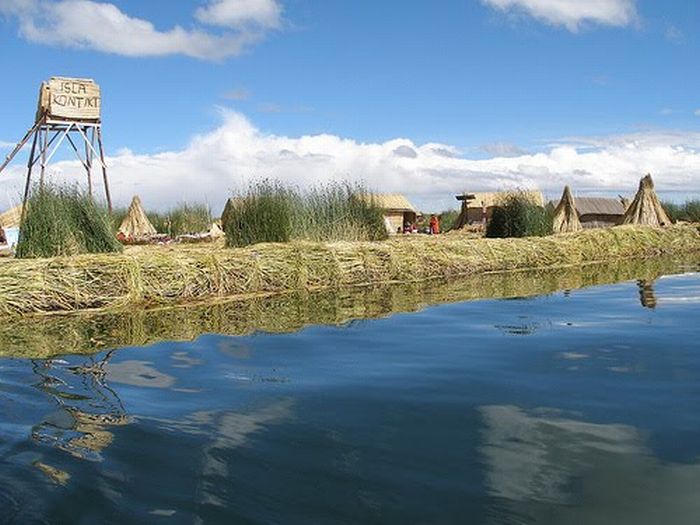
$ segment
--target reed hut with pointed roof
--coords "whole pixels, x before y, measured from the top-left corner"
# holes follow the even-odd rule
[[[626,212],[622,222],[624,224],[631,224],[651,226],[664,226],[673,224],[663,208],[656,194],[653,181],[651,175],[648,174],[641,179],[638,192]]]
[[[128,210],[127,214],[122,223],[118,231],[118,236],[126,240],[144,239],[156,235],[157,231],[148,218],[144,210],[139,196],[134,196]]]
[[[575,198],[575,205],[579,220],[583,229],[609,227],[621,224],[626,210],[630,201],[622,197],[615,198],[601,197],[579,197]],[[547,204],[547,208],[553,212],[558,205],[558,201],[551,201]]]
[[[561,199],[554,211],[553,220],[553,233],[563,233],[576,232],[582,230],[582,226],[578,216],[578,212],[576,208],[575,200],[568,185],[564,189]]]

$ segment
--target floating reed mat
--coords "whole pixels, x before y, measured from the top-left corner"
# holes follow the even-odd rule
[[[700,232],[697,226],[684,225],[664,228],[629,226],[585,231],[541,238],[509,239],[470,239],[456,233],[439,236],[401,236],[384,242],[259,244],[248,248],[231,249],[217,248],[161,249],[157,246],[141,248],[121,254],[99,254],[26,261],[18,260],[0,262],[0,316],[5,317],[40,312],[60,312],[90,309],[113,309],[136,305],[148,307],[161,305],[188,304],[215,299],[272,294],[301,290],[310,291],[397,282],[413,282],[493,271],[533,268],[547,268],[661,255],[700,252]]]
[[[111,312],[77,312],[48,315],[36,314],[16,319],[9,323],[0,323],[0,356],[37,359],[69,354],[87,354],[129,346],[144,346],[162,341],[191,341],[206,333],[238,336],[258,332],[279,333],[292,332],[311,324],[342,325],[357,319],[373,319],[399,313],[419,311],[429,305],[487,298],[493,299],[523,297],[552,293],[564,289],[574,289],[637,279],[644,284],[647,297],[655,279],[662,275],[699,268],[697,256],[676,258],[662,257],[644,260],[629,260],[549,270],[530,270],[489,273],[454,279],[392,284],[311,292],[303,291],[244,299],[216,301],[192,306],[161,307],[150,309],[127,308]],[[232,340],[218,342],[219,350],[242,357],[247,350],[243,342]],[[639,301],[638,292],[631,289],[629,302]]]

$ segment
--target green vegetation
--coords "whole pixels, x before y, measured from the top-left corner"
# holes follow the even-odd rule
[[[276,181],[263,180],[252,185],[245,195],[231,200],[222,217],[222,223],[228,246],[245,246],[262,242],[287,242],[291,240],[322,241],[371,241],[387,239],[387,235],[382,210],[374,204],[369,193],[362,188],[344,184],[331,184],[304,191],[287,187]]]
[[[486,236],[492,238],[545,236],[552,234],[553,230],[551,212],[534,203],[524,192],[513,192],[505,195],[501,203],[495,207],[486,228]]]
[[[104,253],[121,251],[122,247],[113,234],[111,223],[107,210],[99,205],[89,196],[73,186],[47,186],[35,188],[28,203],[26,216],[21,226],[20,237],[16,252],[17,258],[29,258],[50,257],[88,253]]]
[[[692,222],[700,222],[700,200],[694,200],[690,201],[687,201],[683,204],[678,204],[670,202],[662,202],[662,206],[673,222],[681,221]]]
[[[295,194],[277,182],[262,181],[249,188],[247,194],[232,201],[232,205],[226,210],[222,219],[222,225],[226,235],[226,246],[245,246],[261,242],[287,242],[291,239],[292,227],[291,219],[293,206],[295,199]]]
[[[447,232],[452,230],[460,214],[460,210],[447,210],[439,213],[440,224],[440,228],[441,232]]]
[[[212,223],[212,217],[211,212],[208,206],[204,204],[190,203],[182,203],[170,209],[164,214],[156,214],[148,215],[151,222],[158,232],[165,233],[173,237],[180,235],[200,233],[209,231]]]
[[[165,212],[147,212],[147,217],[158,233],[176,237],[180,235],[200,233],[209,231],[213,220],[211,212],[208,206],[204,204],[185,202],[171,208]],[[112,218],[113,231],[116,232],[127,214],[127,208],[118,208],[113,211]]]

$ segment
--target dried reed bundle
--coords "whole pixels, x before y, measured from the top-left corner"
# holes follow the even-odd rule
[[[240,249],[222,249],[220,244],[169,247],[147,246],[130,248],[125,254],[100,254],[33,260],[0,260],[0,316],[47,312],[118,308],[130,305],[150,306],[184,304],[220,298],[241,297],[304,290],[340,289],[348,287],[397,282],[412,282],[503,270],[578,266],[589,263],[700,251],[700,232],[697,227],[677,225],[669,228],[623,227],[582,231],[571,235],[516,239],[474,239],[456,233],[443,236],[401,237],[382,242],[359,242],[325,243],[297,242],[281,244],[268,243]]]
[[[204,333],[244,335],[259,331],[278,333],[295,331],[309,324],[339,325],[354,320],[380,317],[400,312],[414,312],[432,304],[487,298],[523,297],[550,293],[560,290],[639,279],[649,283],[659,276],[680,270],[678,257],[663,257],[649,260],[623,260],[611,263],[532,271],[496,272],[456,279],[390,284],[313,292],[300,291],[232,300],[210,300],[205,303],[186,306],[145,309],[124,308],[113,312],[82,312],[57,315],[33,315],[0,324],[0,357],[45,358],[60,354],[84,354],[126,346],[142,346],[165,340],[191,341]],[[697,258],[693,257],[688,263],[697,265]]]
[[[574,198],[568,185],[564,189],[561,199],[554,211],[553,218],[553,229],[554,233],[563,233],[576,232],[582,230],[575,204]]]
[[[18,228],[20,224],[22,212],[22,206],[20,205],[7,210],[0,214],[0,227],[7,228]]]
[[[151,223],[147,216],[140,199],[138,196],[134,196],[127,212],[126,216],[119,227],[118,234],[126,240],[131,240],[147,238],[157,234],[155,227]]]
[[[638,192],[632,202],[629,206],[623,218],[623,224],[634,224],[650,226],[666,226],[672,224],[666,212],[663,208],[654,189],[654,184],[651,175],[649,173],[641,179]]]

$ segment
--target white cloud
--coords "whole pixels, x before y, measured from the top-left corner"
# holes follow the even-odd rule
[[[484,4],[506,13],[525,14],[554,26],[563,26],[572,32],[576,32],[587,25],[594,24],[622,27],[635,24],[639,19],[634,0],[481,0]]]
[[[17,18],[22,36],[32,42],[73,48],[88,49],[127,56],[159,56],[180,54],[200,59],[217,60],[240,54],[264,37],[265,31],[278,27],[281,9],[276,0],[244,0],[233,2],[235,8],[230,8],[231,1],[218,0],[197,11],[196,18],[204,24],[225,26],[226,30],[220,33],[214,33],[202,27],[187,29],[177,26],[165,31],[158,30],[150,21],[129,16],[112,3],[105,3],[92,0],[0,0],[0,15]],[[268,11],[277,8],[277,18],[273,18]]]
[[[454,194],[463,191],[497,190],[518,187],[537,187],[553,195],[559,194],[564,184],[569,184],[577,192],[612,192],[630,195],[636,190],[640,176],[651,171],[660,191],[700,192],[700,132],[642,132],[624,135],[568,138],[545,147],[544,151],[510,157],[500,156],[488,159],[471,159],[460,156],[454,146],[431,143],[421,145],[402,137],[382,143],[365,143],[328,134],[293,137],[268,134],[257,128],[242,114],[224,110],[222,124],[211,132],[196,136],[183,150],[141,155],[124,149],[108,160],[113,193],[120,204],[127,204],[131,196],[139,193],[148,207],[163,208],[184,199],[207,201],[218,214],[227,195],[257,178],[276,178],[302,187],[337,180],[364,181],[372,190],[405,193],[426,209],[455,204]],[[24,179],[20,161],[0,179],[0,195],[19,195]],[[60,162],[51,166],[50,173],[62,174],[58,181],[83,176],[78,162]]]
[[[495,142],[497,143],[484,144],[480,149],[486,153],[494,157],[512,157],[521,156],[527,154],[527,151],[514,144],[503,142]]]
[[[699,109],[695,111],[694,114],[699,117],[700,117],[700,109]]]
[[[205,24],[236,28],[247,25],[253,25],[268,28],[278,28],[281,24],[282,7],[274,0],[211,0],[207,6],[198,9],[195,14],[197,19]]]

